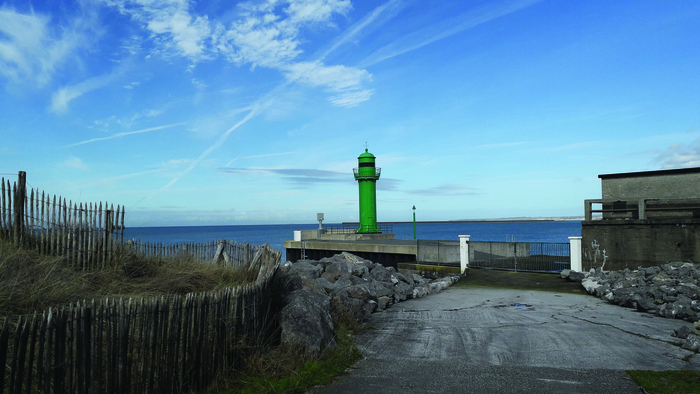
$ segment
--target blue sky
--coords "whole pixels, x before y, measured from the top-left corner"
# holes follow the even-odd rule
[[[357,186],[351,172],[367,143],[382,170],[378,191],[378,221],[411,221],[411,207],[415,205],[418,220],[438,220],[583,215],[583,199],[600,197],[600,174],[700,166],[700,1],[393,1],[301,0],[229,1],[141,0],[25,1],[0,2],[0,174],[27,172],[29,186],[81,202],[107,201],[126,206],[126,226],[298,223],[315,223],[316,212],[325,212],[326,222],[358,221]]]

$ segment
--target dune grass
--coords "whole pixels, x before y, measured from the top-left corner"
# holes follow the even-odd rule
[[[162,259],[141,257],[132,252],[124,251],[113,267],[100,270],[85,271],[77,269],[60,257],[42,255],[34,251],[20,248],[5,240],[0,240],[0,318],[30,314],[84,300],[111,298],[149,297],[207,291],[212,291],[254,281],[258,273],[253,271],[200,263],[186,257]]]

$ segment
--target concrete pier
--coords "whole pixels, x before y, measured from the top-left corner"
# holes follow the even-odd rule
[[[370,234],[347,234],[347,237],[340,237],[337,233],[332,237],[325,237],[321,239],[315,235],[312,239],[307,236],[316,234],[316,230],[303,234],[295,234],[295,240],[284,241],[284,246],[287,251],[287,260],[294,262],[302,259],[302,248],[306,259],[317,260],[344,252],[348,252],[388,267],[398,268],[398,263],[416,262],[417,242],[413,239],[393,239],[393,234],[380,234],[376,237],[369,237]]]

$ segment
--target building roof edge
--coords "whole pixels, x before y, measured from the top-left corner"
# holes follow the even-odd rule
[[[688,168],[673,169],[663,170],[645,171],[637,172],[621,173],[605,174],[601,174],[597,176],[601,179],[630,178],[635,177],[663,176],[664,175],[675,175],[696,173],[700,173],[700,167],[692,167]]]

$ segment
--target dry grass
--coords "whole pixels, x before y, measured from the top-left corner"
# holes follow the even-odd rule
[[[220,376],[220,380],[204,393],[230,394],[265,393],[288,393],[305,392],[312,387],[329,383],[337,376],[345,373],[346,369],[362,357],[352,335],[365,329],[360,312],[349,308],[338,302],[334,302],[331,311],[338,346],[323,349],[319,355],[310,354],[303,347],[286,344],[271,347],[262,352],[256,353],[246,359],[244,369],[238,374],[226,377]]]
[[[132,253],[125,252],[113,268],[95,271],[82,271],[73,267],[60,257],[43,256],[33,251],[20,249],[8,242],[0,240],[0,320],[4,317],[23,315],[84,300],[123,297],[148,297],[206,291],[213,291],[240,284],[254,281],[258,273],[245,269],[227,268],[215,265],[198,263],[187,257],[171,259],[144,258]]]

